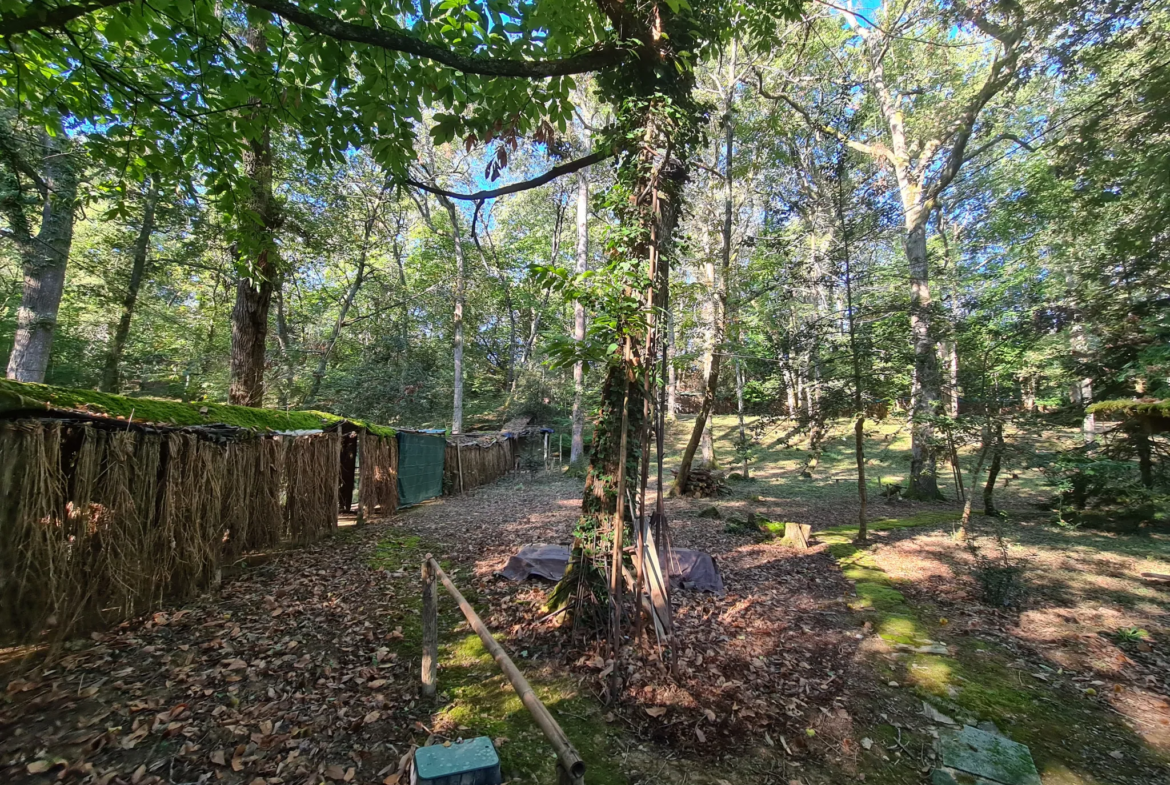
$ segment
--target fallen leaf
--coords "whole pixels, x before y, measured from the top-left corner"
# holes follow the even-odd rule
[[[343,781],[345,776],[345,772],[339,765],[331,765],[325,769],[324,776],[335,781]]]
[[[38,760],[27,765],[27,770],[29,774],[39,774],[48,771],[53,765],[53,763],[47,760]]]
[[[667,712],[667,708],[659,706],[660,707],[652,707],[644,709],[649,716],[656,718],[662,717]]]
[[[210,759],[214,764],[222,766],[226,764],[226,760],[224,752],[221,750],[217,750],[210,755]]]
[[[874,743],[872,739],[866,737],[861,739],[860,743],[862,747],[866,750],[871,749]]]
[[[706,743],[707,740],[705,735],[700,728],[696,727],[695,729],[695,733],[700,743]]]

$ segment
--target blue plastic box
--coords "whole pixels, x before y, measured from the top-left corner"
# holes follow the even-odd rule
[[[447,746],[435,745],[416,749],[411,785],[501,785],[502,781],[499,757],[491,739],[487,737],[477,737]]]

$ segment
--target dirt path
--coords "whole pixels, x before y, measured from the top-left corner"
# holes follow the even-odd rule
[[[491,574],[520,543],[569,541],[579,505],[579,481],[545,475],[512,477],[466,497],[437,500],[382,523],[344,530],[328,543],[282,553],[227,580],[219,593],[75,642],[53,664],[25,670],[9,680],[0,714],[0,782],[73,782],[142,785],[162,783],[381,783],[411,743],[421,743],[443,712],[418,702],[416,641],[418,580],[414,566],[389,558],[409,547],[433,549],[516,653],[522,649],[533,671],[570,679],[588,694],[598,680],[590,656],[572,654],[564,631],[535,621],[545,586],[509,584]],[[834,738],[848,731],[846,696],[847,667],[858,642],[843,605],[848,586],[822,553],[797,555],[781,547],[722,533],[722,523],[684,517],[689,507],[679,502],[676,542],[710,551],[719,560],[729,592],[723,598],[681,591],[675,608],[685,647],[679,654],[680,679],[674,682],[654,661],[624,660],[623,689],[604,744],[624,751],[623,779],[641,781],[639,753],[624,737],[668,741],[702,758],[745,738],[775,750],[784,743],[797,757],[835,747]],[[654,764],[677,754],[663,747]]]

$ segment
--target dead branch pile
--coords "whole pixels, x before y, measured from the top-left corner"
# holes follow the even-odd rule
[[[467,491],[494,482],[508,473],[514,462],[515,439],[498,438],[489,443],[475,442],[458,444],[449,440],[446,448],[444,466],[444,492],[449,495]]]
[[[364,432],[360,435],[359,498],[360,512],[363,518],[381,517],[393,515],[398,507],[398,451],[396,438],[384,438],[368,432]]]
[[[284,506],[284,518],[287,536],[294,542],[305,543],[314,541],[336,530],[339,505],[339,470],[342,435],[337,432],[324,432],[316,434],[300,436],[288,440],[284,460],[286,483],[286,496]]]
[[[731,491],[730,487],[726,484],[724,475],[720,472],[702,468],[693,468],[689,475],[684,495],[696,498],[706,498],[730,495]],[[677,471],[671,470],[673,474],[677,476]]]

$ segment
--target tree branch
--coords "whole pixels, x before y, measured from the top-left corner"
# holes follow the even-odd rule
[[[54,7],[47,6],[44,2],[34,2],[25,7],[22,13],[0,15],[0,36],[5,37],[33,31],[60,27],[73,20],[99,10],[128,2],[130,0],[89,0],[72,5],[65,5]]]
[[[551,60],[520,60],[459,53],[439,45],[419,39],[405,32],[351,23],[332,16],[306,10],[286,0],[240,0],[246,5],[270,12],[288,21],[333,39],[368,45],[387,50],[426,58],[464,73],[491,76],[535,79],[600,71],[619,64],[627,58],[628,50],[611,44],[600,44],[589,50],[566,58]],[[131,0],[91,0],[49,9],[39,2],[24,13],[0,15],[0,37],[38,30],[61,27],[70,21],[99,10],[125,3]]]
[[[804,119],[806,123],[812,130],[826,134],[840,141],[852,149],[876,158],[884,158],[893,162],[892,153],[882,145],[870,145],[853,139],[829,125],[817,122],[806,109],[785,94],[771,94],[765,89],[761,72],[755,70],[760,96],[773,101],[779,101],[785,103]]]
[[[552,168],[547,172],[535,178],[494,189],[467,194],[450,191],[407,178],[405,182],[409,185],[442,197],[467,201],[480,201],[536,188],[564,175],[572,173],[591,165],[605,160],[615,155],[615,151],[600,151]]]
[[[286,0],[242,0],[245,4],[268,11],[296,24],[331,38],[353,42],[430,59],[464,73],[503,77],[540,78],[594,72],[619,64],[627,57],[627,50],[611,45],[600,45],[588,51],[567,58],[552,60],[517,60],[459,53],[438,45],[421,40],[403,32],[355,24],[333,17],[305,10]]]
[[[1015,134],[1009,133],[1001,133],[973,151],[965,155],[964,162],[972,160],[1002,141],[1011,141],[1015,142],[1017,146],[1021,147],[1030,152],[1034,152],[1034,148],[1025,140]]]

